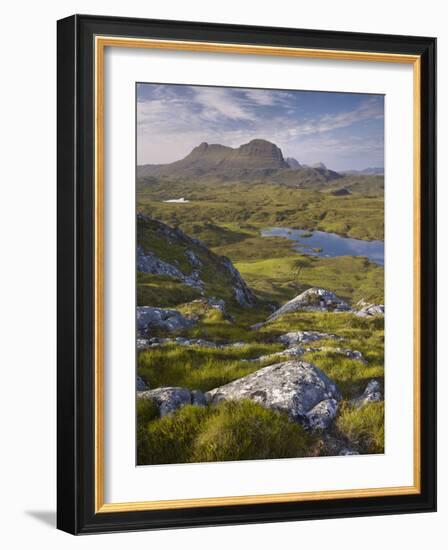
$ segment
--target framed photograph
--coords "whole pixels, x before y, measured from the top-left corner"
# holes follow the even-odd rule
[[[58,527],[72,534],[434,511],[436,506],[435,400],[436,276],[435,193],[435,38],[431,38],[74,15],[58,22]]]

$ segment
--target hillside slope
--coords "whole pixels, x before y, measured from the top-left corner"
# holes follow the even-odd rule
[[[156,219],[139,214],[137,218],[137,299],[138,305],[156,306],[169,299],[172,305],[183,303],[200,296],[211,297],[224,300],[229,307],[248,307],[254,304],[255,298],[251,290],[228,258],[215,254],[199,241],[189,237],[179,229],[173,228]]]

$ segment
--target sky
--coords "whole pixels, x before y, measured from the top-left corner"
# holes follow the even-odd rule
[[[265,139],[274,143],[282,149],[284,157],[293,157],[303,164],[322,162],[329,168],[336,170],[360,169],[384,166],[384,96],[378,95],[331,92],[235,88],[165,84],[137,83],[137,164],[165,164],[184,158],[193,148],[203,142],[220,144],[235,147],[257,138]]]

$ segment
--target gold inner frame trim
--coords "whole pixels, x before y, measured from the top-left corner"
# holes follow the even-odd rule
[[[419,494],[421,490],[421,426],[420,422],[421,390],[420,379],[421,361],[420,322],[421,308],[420,299],[421,243],[420,225],[421,217],[421,102],[420,91],[421,81],[421,56],[387,53],[262,46],[247,44],[233,44],[206,42],[129,38],[109,36],[96,36],[94,45],[95,65],[95,258],[95,318],[94,322],[95,330],[94,358],[95,404],[94,446],[95,450],[95,490],[94,503],[95,513],[121,512],[251,504],[292,502]],[[413,189],[414,209],[413,214],[414,240],[413,291],[414,302],[413,403],[413,456],[414,460],[413,485],[408,486],[319,491],[169,500],[111,503],[104,503],[104,52],[106,47],[138,48],[215,53],[278,56],[321,59],[413,64]]]

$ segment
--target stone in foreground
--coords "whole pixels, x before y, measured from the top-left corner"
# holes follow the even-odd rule
[[[292,313],[298,311],[337,312],[350,310],[349,305],[334,293],[325,289],[313,287],[307,290],[285,304],[268,317],[267,322],[273,321],[283,314]]]
[[[341,398],[338,388],[322,371],[312,364],[301,361],[293,360],[265,367],[247,376],[207,392],[206,396],[209,402],[216,403],[227,400],[249,399],[266,408],[281,411],[287,413],[290,419],[301,423],[304,427],[314,429],[326,429],[336,415],[338,402]]]
[[[161,417],[165,416],[186,405],[205,405],[207,402],[203,393],[198,390],[191,391],[187,388],[175,387],[162,387],[156,389],[137,393],[137,399],[149,399],[155,403],[159,410],[159,413]]]

